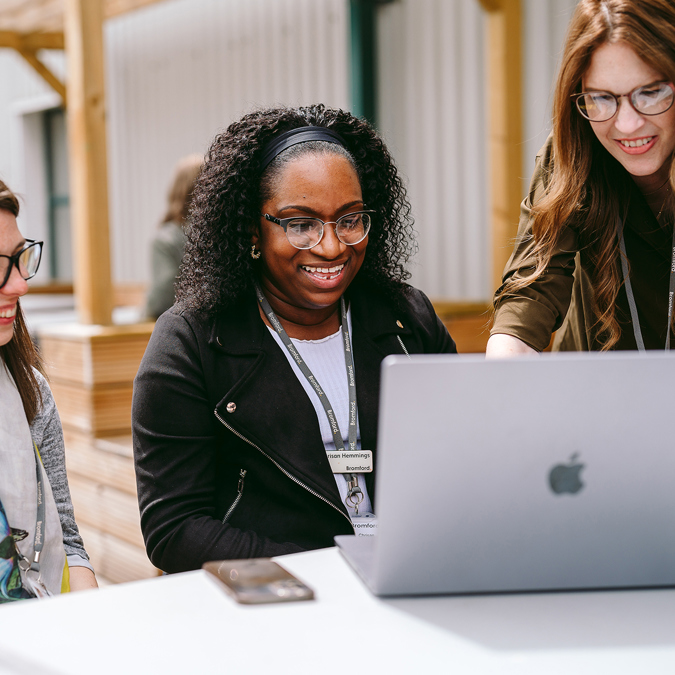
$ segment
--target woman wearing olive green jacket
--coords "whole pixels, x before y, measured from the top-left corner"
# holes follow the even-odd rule
[[[194,186],[203,164],[202,155],[193,154],[183,158],[176,166],[172,183],[168,195],[168,208],[160,227],[152,243],[151,281],[146,301],[145,313],[148,318],[156,319],[173,305],[175,297],[175,287],[187,239],[185,231],[192,203]]]
[[[571,23],[555,93],[553,134],[539,156],[530,191],[523,204],[517,244],[495,299],[496,315],[487,355],[498,356],[544,350],[557,329],[555,349],[661,349],[669,347],[674,280],[673,195],[672,156],[675,149],[675,49],[675,8],[665,0],[580,0]]]

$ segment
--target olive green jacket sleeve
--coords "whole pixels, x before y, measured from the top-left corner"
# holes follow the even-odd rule
[[[152,274],[151,283],[146,302],[145,314],[149,317],[155,319],[173,305],[175,297],[175,285],[186,244],[186,236],[182,227],[174,222],[170,222],[162,225],[152,243]]]
[[[536,350],[541,351],[547,347],[553,334],[563,323],[571,300],[576,253],[578,248],[578,237],[576,228],[568,224],[562,232],[558,247],[545,273],[533,283],[514,294],[497,299],[502,286],[495,296],[495,315],[491,334],[507,334],[518,338]],[[532,230],[532,206],[542,198],[547,188],[549,175],[552,169],[552,144],[550,137],[538,155],[528,194],[522,202],[518,232],[513,252],[504,271],[503,282],[515,275],[526,276],[533,271],[535,264],[533,253],[534,241]]]

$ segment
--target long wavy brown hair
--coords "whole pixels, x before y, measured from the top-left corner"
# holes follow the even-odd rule
[[[33,369],[36,368],[42,372],[42,363],[38,352],[29,334],[20,305],[17,302],[17,310],[14,322],[14,331],[12,339],[5,345],[0,346],[0,356],[15,382],[20,395],[28,422],[32,422],[42,403],[39,385]],[[0,181],[0,209],[8,211],[16,217],[19,212],[19,202],[15,194],[8,188],[4,182]]]
[[[594,308],[598,338],[603,350],[609,350],[618,341],[621,330],[615,315],[616,300],[622,281],[617,261],[619,254],[615,225],[626,212],[628,193],[622,186],[626,174],[598,141],[589,123],[574,108],[570,95],[581,91],[581,82],[595,51],[605,43],[625,42],[647,64],[664,75],[665,79],[675,82],[675,2],[671,0],[580,0],[570,23],[554,93],[553,110],[553,168],[549,175],[546,193],[532,208],[535,266],[529,274],[513,275],[502,287],[499,298],[511,295],[534,282],[545,272],[558,245],[562,232],[572,222],[579,223],[579,245],[586,250],[591,265],[588,271],[594,292]],[[675,189],[675,167],[671,166],[670,185]]]

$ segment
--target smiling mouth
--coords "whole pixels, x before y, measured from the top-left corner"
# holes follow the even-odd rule
[[[656,136],[651,136],[645,138],[634,140],[617,140],[620,144],[627,148],[635,148],[644,146],[651,142]]]
[[[327,280],[331,280],[337,278],[344,269],[345,263],[331,267],[317,267],[302,265],[301,268],[314,276]]]
[[[6,310],[0,311],[0,318],[12,318],[16,316],[17,307],[16,304],[13,308]]]

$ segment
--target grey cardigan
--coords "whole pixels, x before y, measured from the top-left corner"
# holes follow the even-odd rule
[[[63,434],[59,416],[52,393],[46,380],[39,372],[35,371],[39,384],[42,400],[42,406],[30,426],[31,435],[38,448],[54,496],[63,532],[64,547],[69,567],[83,566],[93,570],[91,566],[75,521],[66,472]]]

